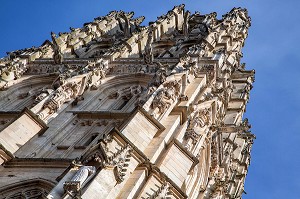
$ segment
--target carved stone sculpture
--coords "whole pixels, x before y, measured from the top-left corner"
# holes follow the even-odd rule
[[[87,182],[88,177],[95,173],[96,170],[94,166],[82,166],[76,173],[72,178],[70,181],[73,182],[79,182],[81,187],[83,185],[86,180]]]
[[[128,17],[132,16],[132,14],[128,15],[130,16],[125,16],[127,15],[123,12],[122,12],[118,13],[118,14],[117,18],[121,18],[119,20],[119,25],[121,29],[124,33],[124,35],[126,38],[130,36],[130,23]],[[124,20],[124,25],[122,25],[121,19]]]
[[[172,81],[164,83],[164,87],[159,90],[154,98],[152,104],[152,108],[155,109],[153,110],[158,109],[158,113],[164,113],[166,110],[179,96],[180,95],[181,83],[175,80],[176,81]],[[155,110],[154,112],[156,112]]]
[[[153,32],[152,27],[150,30],[149,28],[147,42],[145,47],[144,56],[144,62],[147,64],[152,64],[153,60],[152,45]]]
[[[71,180],[69,181],[64,182],[63,186],[65,191],[67,195],[71,195],[71,196],[76,198],[80,197],[81,193],[81,190],[83,187],[90,179],[96,171],[96,168],[93,166],[81,166],[74,176],[73,176]]]
[[[52,46],[53,52],[53,59],[55,64],[62,64],[63,60],[63,56],[61,52],[59,44],[57,42],[56,38],[56,34],[53,32],[51,32],[51,37],[53,42],[51,46]]]
[[[189,29],[189,25],[188,21],[190,16],[190,12],[188,10],[186,13],[185,11],[184,18],[183,27],[182,28],[184,37],[187,38],[188,37]]]

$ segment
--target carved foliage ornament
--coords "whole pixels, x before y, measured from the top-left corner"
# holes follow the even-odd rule
[[[113,156],[108,157],[108,161],[107,165],[115,167],[114,168],[114,172],[117,183],[120,183],[124,180],[124,176],[126,175],[127,168],[129,165],[130,160],[131,156],[132,148],[128,145],[121,147],[117,152],[112,155]]]
[[[166,182],[164,183],[155,191],[154,192],[153,194],[146,198],[149,199],[158,199],[171,198],[172,194],[171,190],[170,192],[170,187],[169,183]]]

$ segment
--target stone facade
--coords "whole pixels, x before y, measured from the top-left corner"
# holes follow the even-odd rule
[[[245,9],[235,8],[217,20],[216,13],[203,15],[197,12],[192,14],[184,9],[184,4],[175,7],[167,13],[145,27],[140,25],[145,17],[134,18],[134,12],[113,11],[103,17],[99,17],[79,28],[70,28],[70,32],[51,34],[52,41],[47,40],[41,46],[9,52],[7,57],[0,59],[1,76],[0,109],[0,198],[10,199],[15,198],[79,198],[86,199],[137,198],[148,199],[161,198],[226,199],[241,198],[244,191],[244,183],[250,160],[251,147],[255,137],[250,131],[248,120],[243,117],[254,78],[254,70],[245,70],[245,64],[239,62],[242,56],[241,48],[244,44],[251,21]]]

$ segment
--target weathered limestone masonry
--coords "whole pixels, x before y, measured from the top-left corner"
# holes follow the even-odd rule
[[[9,52],[7,57],[0,59],[1,72],[0,93],[0,198],[49,198],[79,198],[86,199],[139,198],[146,199],[163,198],[226,199],[241,198],[244,188],[244,183],[250,160],[250,150],[255,137],[250,131],[248,120],[242,118],[254,79],[254,70],[245,70],[245,64],[239,62],[242,56],[241,49],[248,34],[250,19],[245,9],[235,8],[218,20],[215,13],[203,15],[198,12],[192,14],[184,9],[184,5],[179,5],[146,27],[140,26],[145,17],[133,18],[134,12],[114,11],[103,17],[95,18],[92,22],[84,24],[83,28],[71,28],[70,32],[51,34],[52,41],[45,41],[41,46]]]

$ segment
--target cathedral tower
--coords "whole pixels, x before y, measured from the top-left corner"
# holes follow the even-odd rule
[[[251,21],[245,9],[235,8],[217,20],[216,13],[203,15],[197,12],[192,14],[181,5],[175,7],[167,13],[145,27],[141,25],[145,17],[134,17],[134,12],[113,11],[103,17],[99,17],[79,28],[70,28],[70,32],[60,33],[51,33],[51,41],[47,40],[40,46],[14,51],[0,60],[1,75],[0,90],[0,199],[25,198],[69,199],[73,198],[92,199],[133,198],[152,199],[157,198],[226,199],[241,198],[244,191],[244,183],[250,160],[251,146],[255,137],[250,131],[250,126],[247,119],[242,119],[254,78],[254,70],[245,70],[245,64],[241,63],[242,51]]]

